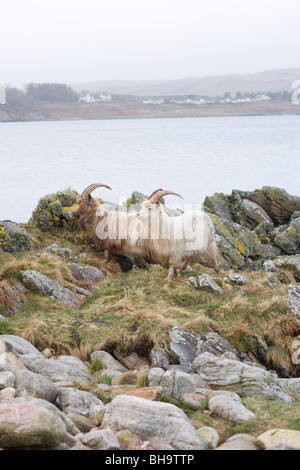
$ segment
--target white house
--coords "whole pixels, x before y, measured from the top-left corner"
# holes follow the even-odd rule
[[[88,93],[84,96],[79,97],[79,102],[82,102],[91,103],[95,102],[95,98],[91,95]]]
[[[0,105],[5,105],[6,103],[6,94],[5,83],[2,81],[0,81]]]

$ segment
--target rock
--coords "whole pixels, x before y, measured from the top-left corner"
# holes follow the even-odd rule
[[[129,431],[124,429],[116,433],[116,436],[119,441],[122,448],[122,450],[140,450],[143,444],[143,441],[138,436],[133,434]]]
[[[16,396],[29,395],[36,398],[40,398],[48,401],[54,404],[57,397],[59,391],[57,386],[49,379],[43,375],[37,374],[27,370],[21,370],[15,372],[15,382]]]
[[[270,449],[271,447],[282,443],[296,448],[300,451],[300,431],[289,430],[285,429],[271,429],[262,434],[257,437],[257,443],[261,448],[266,449]]]
[[[25,354],[35,354],[41,357],[41,353],[28,341],[21,337],[13,335],[1,335],[0,339],[0,352],[11,352],[18,357]]]
[[[88,417],[91,422],[97,427],[101,425],[104,417],[105,409],[105,405],[96,405],[91,411]]]
[[[288,287],[288,292],[286,298],[287,302],[289,305],[291,311],[296,317],[300,316],[300,285],[298,284],[290,284]]]
[[[89,367],[82,361],[78,358],[74,356],[66,355],[59,355],[56,360],[79,368],[79,369],[87,374],[89,374]]]
[[[22,271],[22,281],[26,288],[34,292],[50,297],[54,300],[65,302],[69,304],[74,308],[78,308],[80,304],[79,296],[69,289],[64,287],[58,282],[48,277],[37,271],[31,270]]]
[[[206,274],[201,274],[197,279],[193,277],[189,277],[188,284],[192,287],[202,290],[214,293],[219,295],[223,295],[224,291],[210,276]]]
[[[26,231],[23,225],[18,223],[7,221],[4,222],[0,221],[0,246],[4,251],[9,252],[19,252],[30,251],[32,248],[30,237]]]
[[[6,400],[11,400],[15,397],[16,393],[15,389],[12,387],[5,387],[7,388],[3,388],[0,392],[0,398],[2,398]]]
[[[8,387],[14,387],[15,381],[15,374],[10,371],[2,371],[4,372],[0,372],[0,390],[1,390]]]
[[[207,381],[210,386],[215,389],[229,390],[234,392],[241,396],[255,396],[259,398],[276,399],[286,402],[294,401],[284,388],[275,374],[258,367],[251,366],[247,364],[237,361],[220,357],[216,357],[209,353],[202,353],[197,357],[193,363],[193,367],[203,380]]]
[[[143,440],[151,440],[157,437],[164,440],[177,450],[203,450],[207,449],[207,445],[199,435],[195,429],[190,423],[182,410],[171,404],[167,403],[148,400],[138,397],[120,395],[116,397],[106,406],[104,419],[102,425],[110,428],[114,433],[126,429],[138,436]]]
[[[150,353],[151,366],[153,367],[157,367],[162,368],[160,367],[168,366],[170,362],[169,357],[167,353],[164,349],[164,348],[158,345],[154,345]]]
[[[92,393],[72,388],[67,388],[63,389],[60,389],[59,394],[60,401],[62,409],[65,414],[80,414],[86,417],[88,417],[94,407],[103,405],[102,401],[100,400],[94,395]]]
[[[68,434],[69,432],[72,436],[76,436],[79,432],[79,429],[75,425],[68,417],[53,404],[46,400],[32,397],[33,396],[20,396],[11,401],[11,403],[18,403],[29,404],[44,408],[61,420],[65,423]]]
[[[142,387],[125,393],[125,395],[135,396],[140,397],[145,399],[159,401],[162,395],[163,391],[162,387],[156,386],[151,386],[147,387]]]
[[[280,379],[281,384],[285,387],[288,392],[296,401],[300,401],[300,378],[293,378],[289,379]]]
[[[40,446],[44,448],[51,448],[61,443],[65,436],[66,432],[66,426],[62,419],[43,408],[35,405],[22,403],[10,403],[8,404],[0,403],[0,446],[6,448],[15,448],[31,446]]]
[[[26,366],[12,353],[3,353],[1,354],[0,355],[0,370],[7,371],[11,371],[11,372],[15,373],[16,370],[26,370]]]
[[[53,254],[58,256],[64,260],[69,260],[77,262],[78,258],[74,252],[74,251],[69,248],[64,248],[59,245],[55,243],[45,248],[45,250],[44,251],[49,254]]]
[[[254,202],[248,199],[243,199],[237,211],[235,206],[235,212],[236,220],[239,224],[248,228],[252,230],[257,227],[258,224],[262,222],[272,222],[271,218],[267,214],[264,209]]]
[[[284,189],[273,187],[265,186],[261,189],[256,190],[250,194],[249,199],[257,204],[264,209],[264,210],[272,220],[274,222],[277,224],[282,225],[288,222],[294,212],[300,210],[300,198],[296,196],[291,196]]]
[[[117,370],[121,372],[125,372],[129,370],[124,366],[112,356],[112,355],[105,351],[96,351],[91,354],[90,358],[92,362],[96,361],[100,361],[104,366],[104,368],[110,369],[109,368]]]
[[[93,449],[94,450],[120,450],[121,446],[116,436],[111,430],[107,428],[108,429],[100,429],[92,430],[84,435],[81,440],[84,445]]]
[[[30,370],[35,373],[44,375],[54,382],[69,381],[77,383],[91,383],[91,377],[77,367],[70,364],[67,364],[61,361],[57,361],[54,359],[49,359],[45,358],[41,355],[39,356],[32,354],[27,354],[20,357],[20,361]]]
[[[138,372],[130,371],[126,371],[128,372],[121,373],[112,378],[111,385],[123,385],[125,384],[134,385],[136,386],[138,378],[137,373]]]
[[[229,273],[228,279],[229,277],[229,282],[239,285],[245,285],[246,283],[246,278],[244,276],[234,273]]]
[[[250,451],[255,451],[259,450],[256,445],[247,439],[242,438],[238,438],[233,440],[232,441],[228,440],[224,443],[215,449],[218,451],[226,451],[226,450],[230,451],[234,450],[243,451],[241,450]]]
[[[170,350],[178,357],[180,364],[190,366],[193,362],[195,358],[199,353],[201,349],[203,342],[196,334],[189,330],[174,326],[169,334],[171,340],[170,345]]]
[[[206,197],[204,201],[204,210],[209,213],[217,215],[217,216],[230,222],[234,222],[233,214],[231,212],[230,208],[231,204],[231,200],[229,195],[225,195],[224,193],[216,193],[211,197]]]
[[[193,410],[196,410],[204,408],[203,407],[206,403],[206,398],[205,394],[193,393],[185,393],[187,394],[183,394],[181,398],[183,403]]]
[[[80,431],[80,432],[85,433],[86,433],[90,431],[94,428],[94,423],[87,418],[87,417],[77,414],[73,413],[69,413],[71,414],[68,414],[68,417]]]
[[[211,427],[204,426],[196,430],[200,436],[207,444],[209,449],[213,449],[217,448],[219,441],[219,436],[216,430]]]
[[[74,279],[81,282],[85,282],[93,284],[95,284],[105,279],[105,274],[100,270],[94,267],[85,265],[80,263],[73,263],[68,266],[68,268],[72,275]]]
[[[148,374],[149,387],[153,387],[159,386],[162,388],[163,394],[169,397],[176,399],[180,399],[184,394],[188,393],[192,393],[196,390],[194,379],[188,374],[184,372],[178,370],[176,371],[172,370],[164,371],[163,369],[155,368],[151,368]]]
[[[296,447],[286,443],[278,443],[280,444],[276,444],[265,450],[268,450],[266,451],[281,450],[285,450],[283,451],[290,450],[298,450],[300,449]]]
[[[300,249],[299,250],[300,242],[300,217],[292,220],[286,229],[278,234],[273,242],[278,246],[284,251],[289,254],[292,255],[299,253]]]
[[[77,205],[77,201],[80,196],[76,191],[67,190],[58,192],[55,194],[47,195],[39,200],[38,204],[32,215],[29,223],[33,224],[40,228],[42,231],[51,232],[58,229],[65,228],[73,232],[78,226],[78,220],[74,217],[73,212]]]
[[[274,263],[276,267],[281,267],[288,270],[293,272],[294,274],[295,280],[300,283],[300,256],[298,253],[297,255],[283,256],[279,257],[276,259],[274,259]]]
[[[143,367],[148,365],[148,360],[145,358],[140,356],[135,352],[131,353],[128,355],[124,356],[124,354],[121,354],[119,350],[115,348],[114,353],[114,354],[118,361],[126,367],[127,369],[132,370],[138,370]]]
[[[201,345],[199,353],[202,352],[208,352],[216,356],[220,356],[224,354],[231,354],[236,360],[238,354],[237,350],[230,345],[226,340],[216,333],[212,332],[206,335],[204,340]]]
[[[251,419],[255,418],[255,414],[246,408],[241,402],[230,397],[222,396],[223,395],[218,395],[210,399],[209,404],[209,409],[213,415],[227,420],[235,424],[246,422]]]

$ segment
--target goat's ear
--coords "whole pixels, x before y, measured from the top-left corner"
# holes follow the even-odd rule
[[[156,205],[158,205],[159,207],[160,204],[158,200],[156,203]]]

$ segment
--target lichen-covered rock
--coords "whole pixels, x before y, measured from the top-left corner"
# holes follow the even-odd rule
[[[68,267],[74,279],[78,281],[85,282],[93,284],[95,284],[105,279],[105,274],[100,270],[95,267],[79,263],[73,263],[68,266]]]
[[[9,221],[0,221],[0,246],[4,251],[11,252],[19,252],[30,251],[32,248],[30,237],[25,228],[22,224]]]
[[[209,409],[213,415],[227,420],[235,424],[249,421],[251,419],[255,418],[255,414],[246,408],[239,400],[235,400],[234,398],[220,395],[218,395],[211,398],[209,402]]]
[[[185,394],[195,392],[196,389],[194,380],[191,375],[186,373],[179,370],[171,370],[165,371],[159,368],[151,368],[148,375],[149,387],[155,387],[159,386],[163,389],[163,394],[167,396],[178,400]]]
[[[77,308],[80,306],[80,299],[78,295],[74,292],[69,289],[64,287],[58,282],[54,280],[49,278],[41,273],[37,271],[32,270],[22,271],[22,281],[26,288],[34,292],[50,297],[54,300],[65,302],[71,305],[72,307]]]
[[[286,229],[282,232],[277,235],[274,241],[274,243],[278,246],[284,251],[289,254],[292,255],[296,254],[300,252],[300,218],[294,218]]]
[[[4,295],[2,297],[2,306],[8,315],[12,315],[22,310],[22,308],[26,300],[26,290],[24,286],[21,282],[14,280],[8,281],[3,281],[0,287]]]
[[[77,219],[73,216],[73,211],[76,207],[78,199],[80,196],[76,191],[68,190],[60,191],[54,194],[47,195],[40,199],[36,208],[33,213],[29,222],[37,226],[43,231],[52,231],[58,228],[66,228],[72,231],[77,227]]]
[[[300,431],[291,430],[285,429],[271,429],[262,434],[257,437],[257,443],[261,448],[265,449],[269,449],[274,446],[282,443],[291,446],[296,449],[300,451]]]
[[[248,199],[243,199],[236,213],[236,220],[239,224],[244,226],[252,230],[258,226],[261,222],[272,222],[270,217],[268,215],[264,210],[264,209],[254,202]]]
[[[295,277],[296,281],[300,282],[300,254],[296,254],[298,255],[282,256],[277,258],[273,260],[273,262],[276,268],[284,268],[293,272]]]
[[[290,284],[288,287],[288,292],[286,298],[287,301],[293,314],[297,316],[298,317],[300,317],[300,285],[298,284]]]
[[[219,295],[223,295],[224,291],[209,275],[203,274],[198,276],[198,278],[193,277],[193,276],[189,277],[188,284],[192,287],[198,289],[207,291],[215,293]]]
[[[254,202],[263,208],[270,218],[277,224],[281,225],[287,223],[290,219],[293,213],[300,210],[300,197],[290,195],[283,189],[275,187],[264,186],[262,189],[258,189],[249,195],[250,200]]]
[[[209,213],[217,215],[217,216],[230,222],[234,222],[234,219],[230,209],[231,205],[231,201],[230,196],[223,193],[216,193],[210,197],[206,197],[204,201],[204,210]]]
[[[56,255],[63,259],[64,260],[69,261],[67,260],[76,261],[78,260],[78,258],[74,252],[74,251],[69,248],[64,248],[59,245],[55,243],[49,246],[43,250],[48,254],[52,255],[50,254]]]
[[[281,383],[275,374],[258,367],[251,366],[247,364],[234,360],[216,357],[209,353],[202,353],[194,360],[193,365],[194,370],[198,373],[203,380],[207,381],[212,388],[233,391],[241,396],[254,396],[259,398],[276,399],[286,402],[292,402],[293,400]]]

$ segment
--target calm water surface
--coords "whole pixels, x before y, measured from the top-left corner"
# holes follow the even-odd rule
[[[13,123],[0,123],[0,167],[1,171],[0,188],[0,220],[8,219],[20,222],[27,222],[40,197],[70,187],[81,193],[85,187],[92,183],[98,182],[110,185],[113,190],[97,189],[95,195],[116,203],[127,197],[135,190],[148,194],[161,187],[183,194],[185,204],[201,204],[206,196],[218,192],[231,193],[232,189],[252,190],[268,185],[284,188],[291,194],[300,196],[299,184],[300,164],[300,116],[263,117],[239,117],[115,120]],[[178,198],[169,196],[168,200],[169,206],[183,207]]]

